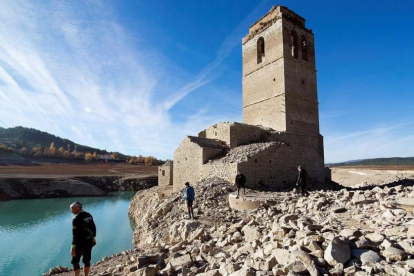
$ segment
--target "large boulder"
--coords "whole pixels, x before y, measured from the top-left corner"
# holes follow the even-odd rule
[[[284,265],[288,265],[290,259],[289,255],[289,251],[285,249],[275,249],[272,251],[272,255],[276,258],[278,264]]]
[[[245,241],[250,242],[254,241],[255,240],[259,240],[261,236],[261,235],[257,228],[255,227],[246,225],[242,228],[242,232],[244,235],[244,237]]]
[[[190,239],[194,235],[199,232],[197,231],[199,227],[200,228],[201,225],[199,221],[186,220],[181,220],[183,221],[178,221],[172,224],[169,229],[170,241],[173,243],[181,242],[181,241]]]
[[[329,265],[334,266],[339,263],[343,264],[347,262],[351,257],[350,249],[348,243],[344,241],[337,237],[334,237],[326,249],[324,254],[324,258]]]

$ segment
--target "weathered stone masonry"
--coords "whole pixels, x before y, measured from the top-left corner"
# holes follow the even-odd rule
[[[160,185],[170,185],[172,181],[175,190],[182,189],[185,182],[195,183],[209,177],[219,177],[232,182],[238,170],[242,171],[247,177],[247,185],[254,188],[259,185],[282,186],[296,180],[297,165],[304,165],[312,179],[321,182],[325,181],[323,139],[319,132],[319,118],[313,32],[305,27],[305,19],[283,6],[274,6],[268,13],[250,27],[249,32],[242,40],[243,64],[243,123],[219,123],[208,128],[199,133],[198,137],[187,136],[174,153],[174,165],[167,165],[173,172],[172,176],[160,178]]]

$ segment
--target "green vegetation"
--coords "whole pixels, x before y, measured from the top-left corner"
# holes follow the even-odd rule
[[[8,147],[5,145],[0,143],[0,154],[8,154],[13,153],[16,151],[13,148],[9,147]]]
[[[81,152],[91,152],[95,151],[99,154],[107,153],[107,151],[82,145],[77,144],[70,140],[61,138],[57,136],[41,131],[32,128],[18,127],[4,129],[0,127],[0,139],[6,139],[16,144],[16,148],[20,148],[49,147],[53,142],[56,148],[64,147],[66,150],[69,145],[72,151],[77,145],[77,150]]]
[[[339,163],[329,164],[329,165],[333,167],[348,166],[389,166],[393,165],[394,166],[410,166],[414,165],[414,157],[407,157],[403,158],[399,157],[393,157],[391,158],[383,158],[367,159],[355,161],[351,161]]]
[[[94,160],[108,161],[108,159],[115,160],[123,160],[130,164],[134,164],[157,165],[163,162],[152,156],[145,157],[141,155],[137,157],[125,155],[118,152],[111,152],[78,144],[70,140],[61,138],[51,134],[31,128],[20,127],[8,128],[7,129],[0,127],[0,154],[13,153],[15,152],[21,156],[36,157],[38,158],[47,157],[67,159],[74,159],[85,160],[85,162],[91,162]],[[16,150],[10,147],[8,147],[13,144],[15,144]],[[5,144],[1,144],[1,141],[6,141]]]

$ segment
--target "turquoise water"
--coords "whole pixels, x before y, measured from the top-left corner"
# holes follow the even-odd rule
[[[71,225],[74,215],[70,213],[69,206],[72,202],[77,201],[82,202],[84,210],[92,214],[97,228],[97,244],[92,251],[92,263],[96,262],[109,255],[133,248],[132,241],[133,226],[128,217],[129,200],[134,196],[135,192],[116,192],[107,197],[92,197],[49,199],[20,200],[4,202],[0,202],[0,276],[31,276],[45,274],[49,268],[59,265],[70,267],[70,248],[72,236],[71,231]]]

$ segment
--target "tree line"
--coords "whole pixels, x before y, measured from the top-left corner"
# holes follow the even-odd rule
[[[12,148],[0,143],[0,154],[5,154],[16,153],[23,156],[28,156],[37,158],[46,157],[50,157],[66,159],[84,159],[85,162],[91,162],[95,160],[107,161],[110,160],[125,160],[125,162],[129,164],[144,165],[158,165],[164,162],[153,156],[145,156],[141,155],[137,156],[128,156],[121,154],[118,152],[113,152],[101,154],[95,151],[91,152],[86,152],[75,150],[73,150],[70,152],[66,149],[62,147],[56,147],[53,141],[49,147],[40,146],[36,146],[32,148],[23,147],[23,148],[15,150]]]
[[[14,149],[5,145],[1,143],[0,144],[0,154],[7,154],[14,153],[15,151]]]
[[[153,165],[159,165],[163,163],[163,161],[159,160],[156,158],[152,156],[146,156],[138,155],[140,156],[136,156],[130,157],[126,159],[126,163],[131,164],[136,164]]]
[[[16,147],[20,149],[25,148],[29,151],[36,147],[39,148],[43,147],[42,149],[49,147],[50,144],[53,143],[57,149],[62,147],[64,148],[69,145],[73,151],[76,145],[78,151],[86,153],[87,152],[97,152],[97,154],[104,154],[108,151],[86,146],[78,144],[68,139],[65,139],[46,132],[41,131],[31,128],[27,128],[18,126],[20,127],[6,128],[0,128],[0,138],[5,139],[16,144]]]

